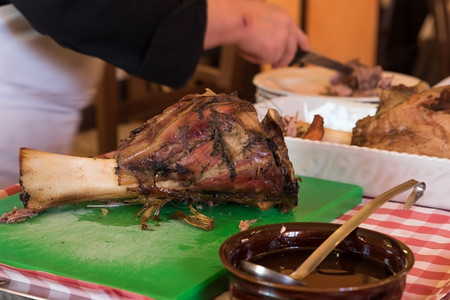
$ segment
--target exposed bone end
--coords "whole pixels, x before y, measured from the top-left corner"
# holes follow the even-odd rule
[[[129,189],[138,183],[130,183],[130,185],[120,186],[118,182],[118,177],[115,172],[117,165],[116,159],[93,158],[79,157],[50,153],[27,148],[21,148],[19,153],[21,198],[25,208],[29,209],[36,213],[43,211],[51,207],[73,203],[96,200],[108,200],[132,198],[137,197]]]

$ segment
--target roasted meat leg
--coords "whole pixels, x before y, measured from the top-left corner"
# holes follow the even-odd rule
[[[252,104],[233,95],[221,94],[207,95],[187,95],[178,102],[131,132],[121,144],[114,158],[105,159],[70,157],[54,154],[44,153],[29,149],[22,149],[20,153],[21,183],[21,199],[30,214],[36,214],[53,206],[92,200],[114,200],[138,201],[145,204],[141,211],[143,229],[150,218],[158,218],[160,209],[169,201],[183,201],[192,204],[198,202],[209,203],[230,202],[258,206],[264,210],[278,204],[283,212],[297,207],[298,186],[279,124],[281,117],[272,109],[261,123]],[[189,223],[210,230],[212,223],[204,224],[203,216],[194,211],[194,217],[185,218]],[[15,220],[11,215],[2,217],[4,222]]]

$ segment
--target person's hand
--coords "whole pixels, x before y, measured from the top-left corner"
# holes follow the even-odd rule
[[[270,64],[274,67],[279,67],[288,65],[292,60],[299,46],[306,51],[310,50],[307,37],[295,23],[293,19],[280,7],[257,0],[208,0],[208,23],[205,38],[204,48],[207,49],[226,44],[232,44],[236,45],[238,53],[245,59],[256,64]]]

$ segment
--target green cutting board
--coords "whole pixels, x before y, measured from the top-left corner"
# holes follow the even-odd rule
[[[106,215],[102,214],[101,208],[89,208],[84,205],[72,205],[50,209],[23,223],[15,224],[0,224],[0,262],[15,267],[49,272],[55,274],[122,289],[160,299],[210,299],[224,291],[228,288],[226,272],[222,266],[218,254],[219,248],[226,238],[238,232],[240,220],[258,219],[254,226],[276,223],[303,221],[329,222],[360,203],[362,198],[362,189],[358,186],[304,177],[300,185],[298,208],[294,212],[280,213],[276,207],[265,212],[258,208],[229,204],[223,204],[211,207],[205,206],[199,211],[215,219],[215,227],[209,232],[191,226],[179,220],[171,220],[170,216],[177,210],[189,211],[185,204],[169,205],[162,209],[160,222],[149,224],[155,231],[141,231],[140,226],[140,219],[135,216],[140,207],[134,206],[110,207]],[[0,201],[0,215],[22,205],[17,194]]]

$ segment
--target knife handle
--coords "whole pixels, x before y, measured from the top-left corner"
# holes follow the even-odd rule
[[[309,52],[302,50],[299,46],[297,50],[297,51],[293,59],[289,65],[290,66],[291,66],[297,63],[300,63],[300,60]]]

